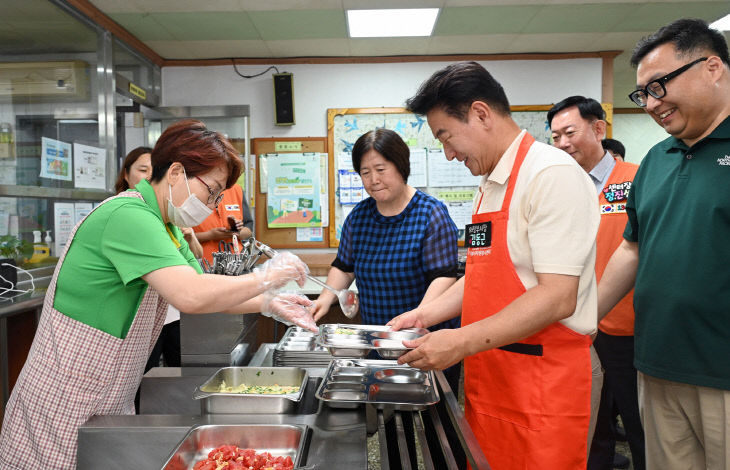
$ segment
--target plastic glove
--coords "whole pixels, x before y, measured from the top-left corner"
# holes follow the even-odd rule
[[[306,277],[309,272],[308,266],[297,257],[290,252],[279,252],[271,259],[260,265],[253,270],[253,274],[256,276],[260,283],[261,288],[266,290],[279,288],[294,280],[300,287],[304,285]]]
[[[315,332],[319,330],[312,316],[310,308],[312,305],[312,301],[301,295],[294,293],[278,293],[271,291],[266,291],[262,296],[261,313],[288,325],[295,325]]]

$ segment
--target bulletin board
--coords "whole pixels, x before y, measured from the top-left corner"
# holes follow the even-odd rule
[[[327,153],[327,141],[325,137],[287,138],[256,138],[252,140],[252,152],[255,157],[256,176],[255,181],[255,202],[256,238],[260,240],[273,248],[325,248],[330,246],[329,230],[323,230],[323,241],[315,241],[297,242],[296,228],[268,228],[266,209],[266,194],[261,192],[261,185],[259,181],[260,170],[259,166],[260,162],[259,155],[279,153]],[[282,150],[282,147],[288,147],[290,150]]]
[[[347,153],[351,152],[354,143],[363,133],[379,128],[388,128],[398,133],[413,151],[426,148],[426,152],[436,152],[443,148],[440,142],[434,138],[424,116],[414,115],[404,108],[339,108],[327,110],[330,172],[330,212],[329,235],[330,246],[338,246],[342,225],[347,214],[349,205],[340,203],[340,187],[337,175]],[[552,105],[538,105],[536,106],[511,106],[512,117],[521,128],[525,129],[539,141],[547,143],[551,142],[551,134],[546,115]],[[445,202],[453,219],[452,206],[459,206],[458,218],[462,220],[465,202],[476,189],[478,182],[468,186],[431,187],[430,181],[424,186],[416,185],[417,188]],[[454,161],[449,163],[454,165],[455,170],[462,163]],[[463,230],[460,230],[460,240],[463,240]],[[458,202],[450,198],[461,197]]]

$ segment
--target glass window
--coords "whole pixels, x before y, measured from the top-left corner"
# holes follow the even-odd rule
[[[108,100],[99,98],[111,95],[106,73],[112,65],[104,62],[103,58],[111,55],[99,48],[111,50],[110,36],[88,20],[48,0],[10,0],[3,3],[0,19],[0,236],[10,234],[32,243],[35,231],[40,231],[42,240],[51,235],[53,256],[57,239],[63,239],[78,218],[91,209],[92,205],[108,196],[117,170],[114,159],[108,154],[115,149],[114,138],[108,131]],[[52,257],[44,262],[55,261]]]

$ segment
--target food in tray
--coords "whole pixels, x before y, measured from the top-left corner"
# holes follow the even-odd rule
[[[299,392],[301,386],[284,386],[276,384],[270,385],[253,385],[241,384],[234,386],[227,385],[225,381],[222,381],[217,391],[217,392],[222,393],[256,394],[268,394],[273,395],[294,394]]]
[[[222,445],[209,452],[207,459],[199,461],[194,465],[193,470],[234,470],[238,469],[243,470],[293,470],[293,462],[290,456],[273,456],[268,452],[257,453],[255,449],[243,449],[233,445]]]
[[[334,334],[351,335],[357,335],[358,331],[354,329],[346,328],[337,328],[334,330]]]

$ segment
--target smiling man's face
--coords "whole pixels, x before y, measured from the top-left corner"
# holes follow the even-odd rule
[[[708,81],[705,69],[707,62],[701,62],[665,83],[666,95],[658,99],[648,95],[645,111],[671,135],[686,142],[693,142],[706,131],[711,120],[705,106],[711,95],[707,91],[707,87],[712,86]],[[643,88],[650,82],[659,78],[685,65],[702,56],[700,51],[691,56],[678,55],[673,44],[668,43],[657,47],[645,56],[639,63],[637,69],[637,88]]]
[[[427,119],[433,134],[443,145],[445,157],[450,161],[455,159],[461,162],[476,176],[488,174],[494,169],[501,156],[501,152],[496,152],[494,148],[494,139],[490,139],[484,124],[484,119],[479,119],[475,110],[470,108],[467,113],[467,120],[463,121],[447,113],[443,109],[435,108],[427,113]]]

